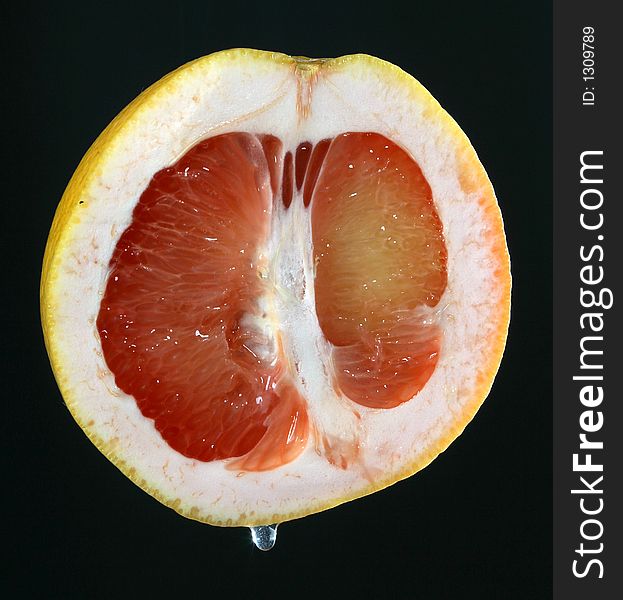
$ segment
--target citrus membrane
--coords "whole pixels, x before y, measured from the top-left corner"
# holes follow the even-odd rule
[[[197,60],[159,81],[125,109],[94,144],[71,181],[58,210],[47,247],[42,280],[42,318],[50,359],[69,409],[90,438],[126,474],[154,496],[186,516],[218,525],[252,525],[276,523],[323,509],[389,485],[426,465],[461,432],[489,391],[502,354],[508,323],[510,284],[508,257],[499,210],[488,178],[463,132],[415,80],[389,63],[361,55],[317,62],[251,50],[233,50]]]

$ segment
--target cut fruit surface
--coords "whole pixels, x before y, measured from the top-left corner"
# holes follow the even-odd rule
[[[341,391],[352,400],[373,408],[390,408],[409,400],[423,387],[434,370],[440,348],[440,335],[432,311],[426,309],[437,305],[446,286],[446,250],[440,221],[434,207],[430,188],[417,165],[406,153],[387,138],[371,133],[351,133],[338,136],[331,145],[313,199],[313,241],[316,264],[316,307],[322,332],[333,346],[336,383]]]
[[[385,62],[362,55],[317,61],[239,49],[197,60],[158,82],[125,109],[94,144],[68,186],[56,216],[46,250],[42,280],[42,321],[51,361],[65,399],[74,417],[97,446],[142,488],[186,516],[218,525],[249,525],[278,522],[315,512],[386,486],[423,468],[461,432],[489,391],[503,351],[509,315],[510,275],[502,222],[489,180],[463,132],[414,79]]]
[[[265,318],[256,299],[266,291],[259,274],[263,263],[259,248],[268,236],[272,199],[269,167],[259,138],[248,134],[234,133],[213,137],[195,146],[174,165],[156,174],[135,207],[131,225],[124,231],[115,248],[97,322],[105,359],[120,389],[134,397],[143,415],[154,420],[157,430],[172,448],[187,456],[204,461],[250,455],[236,463],[237,468],[271,469],[297,456],[306,440],[307,420],[302,400],[285,370],[275,342],[260,331],[253,321]]]

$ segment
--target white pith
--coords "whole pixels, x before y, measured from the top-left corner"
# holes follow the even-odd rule
[[[379,478],[400,472],[454,427],[455,415],[463,412],[476,384],[479,365],[485,364],[491,334],[497,331],[496,309],[501,297],[492,275],[499,263],[487,240],[479,190],[464,191],[460,183],[454,142],[436,117],[403,86],[388,85],[379,72],[354,63],[308,79],[286,62],[245,59],[196,63],[185,72],[174,95],[149,103],[136,117],[135,125],[119,133],[107,159],[106,167],[83,193],[84,208],[65,234],[68,238],[53,259],[59,276],[50,299],[57,308],[54,317],[59,363],[63,365],[62,377],[76,392],[72,412],[150,487],[171,502],[177,498],[184,511],[217,523],[253,521],[256,514],[271,522],[336,499],[355,495]],[[327,355],[314,310],[311,255],[311,239],[301,200],[295,197],[292,211],[282,212],[265,253],[269,262],[268,276],[275,277],[274,298],[263,300],[272,306],[290,356],[298,363],[312,421],[338,440],[350,443],[354,436],[363,442],[357,468],[345,469],[330,465],[316,450],[313,434],[306,449],[296,460],[271,472],[237,473],[227,469],[224,461],[204,463],[184,457],[171,449],[156,430],[153,421],[142,416],[133,398],[119,391],[103,359],[95,322],[106,281],[108,263],[118,238],[130,222],[133,208],[154,173],[170,164],[203,137],[232,131],[273,134],[290,150],[305,140],[314,143],[348,131],[376,131],[405,148],[419,165],[431,187],[444,232],[449,258],[447,287],[437,315],[443,331],[442,349],[436,370],[424,389],[412,400],[390,410],[366,409],[336,398],[324,373]],[[302,277],[306,278],[303,301],[290,301],[288,294],[300,295]],[[293,246],[276,248],[277,240],[289,239]],[[302,111],[301,98],[310,100]],[[276,323],[267,323],[269,335]]]
[[[365,430],[361,425],[357,405],[338,396],[331,383],[331,377],[334,371],[331,364],[331,346],[325,338],[320,327],[315,307],[315,274],[310,209],[304,207],[302,193],[294,192],[292,205],[287,209],[277,202],[277,209],[272,216],[273,229],[266,251],[268,270],[272,279],[270,288],[273,298],[271,307],[274,312],[274,329],[278,329],[286,359],[290,362],[289,369],[303,396],[307,401],[308,415],[313,426],[312,441],[316,452],[333,460],[333,451],[339,453],[342,445],[346,452],[353,450],[356,444],[363,446],[366,442]],[[362,468],[362,464],[353,464],[352,468]]]

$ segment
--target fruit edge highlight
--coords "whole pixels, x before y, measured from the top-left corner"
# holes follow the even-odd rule
[[[415,162],[392,141],[372,132],[349,132],[312,144],[304,140],[289,150],[275,136],[235,132],[200,141],[175,164],[155,175],[135,208],[132,222],[116,245],[97,323],[105,358],[120,389],[134,397],[143,415],[154,420],[157,429],[173,449],[197,460],[230,460],[230,469],[256,471],[275,469],[298,457],[311,433],[304,394],[297,379],[297,364],[291,364],[279,335],[262,336],[262,307],[253,301],[267,292],[261,249],[272,228],[271,214],[289,212],[293,201],[299,200],[309,215],[313,240],[314,289],[319,326],[331,348],[331,386],[356,406],[388,411],[416,395],[433,373],[443,337],[426,309],[436,307],[447,283],[447,258],[442,225],[435,210],[430,187]],[[329,463],[345,469],[357,458],[357,447],[344,448],[324,437],[319,443]],[[381,183],[369,184],[380,159]],[[175,362],[182,360],[193,376],[182,375]],[[242,211],[234,200],[241,195],[249,200]],[[146,309],[145,298],[153,298],[152,309]],[[45,287],[48,247],[42,283]],[[211,396],[196,393],[209,387]],[[222,357],[221,365],[214,365],[214,356]],[[54,228],[48,246],[54,245]]]

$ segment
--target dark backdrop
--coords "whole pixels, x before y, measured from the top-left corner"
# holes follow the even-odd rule
[[[551,201],[551,15],[548,1],[494,2],[326,3],[242,3],[205,1],[159,3],[14,3],[6,30],[9,47],[8,95],[11,105],[3,120],[11,138],[5,145],[4,178],[10,191],[3,199],[3,256],[10,258],[4,270],[5,413],[3,421],[10,477],[2,495],[8,503],[3,519],[11,534],[3,544],[9,551],[8,573],[0,586],[9,585],[12,598],[328,597],[445,599],[458,597],[537,599],[551,597]],[[82,155],[114,115],[148,85],[187,60],[236,45],[310,56],[334,56],[361,51],[387,59],[415,75],[456,119],[472,140],[496,188],[506,224],[514,275],[512,324],[506,353],[490,397],[462,436],[425,471],[378,494],[281,527],[276,549],[264,555],[251,546],[247,529],[218,529],[184,519],[143,493],[111,465],[87,440],[64,407],[47,361],[38,318],[38,282],[45,241],[57,202]]]

